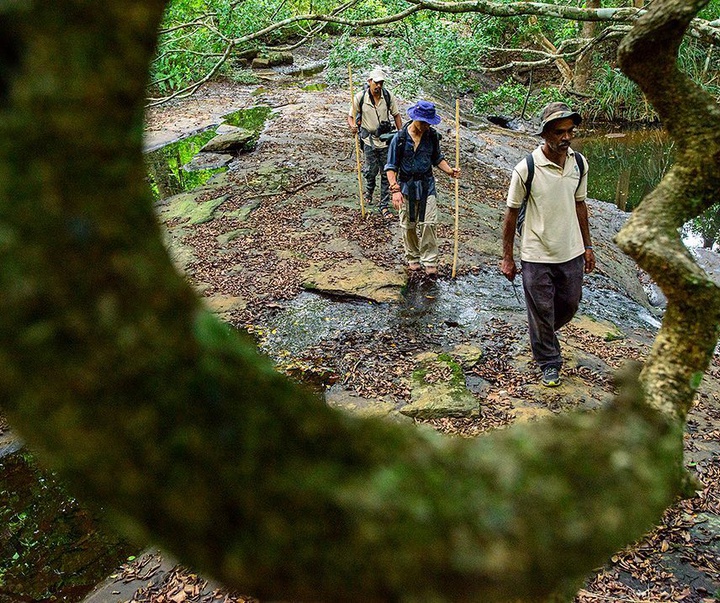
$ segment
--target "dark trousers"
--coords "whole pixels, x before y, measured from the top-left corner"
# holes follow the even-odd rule
[[[522,262],[522,277],[527,309],[531,349],[534,358],[542,369],[548,366],[562,367],[562,362],[560,346],[555,332],[570,321],[578,310],[582,295],[582,285],[584,269],[584,256],[581,255],[574,259],[560,264],[553,264]]]
[[[364,197],[371,201],[376,185],[376,179],[379,171],[380,175],[380,199],[378,207],[381,209],[389,207],[390,198],[389,185],[384,167],[387,162],[388,147],[378,148],[373,148],[367,142],[364,146],[364,165],[362,171],[364,179]]]

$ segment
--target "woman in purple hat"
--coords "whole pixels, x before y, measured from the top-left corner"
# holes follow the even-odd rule
[[[406,261],[410,272],[415,273],[423,269],[428,277],[436,279],[438,271],[437,214],[435,181],[432,168],[436,167],[453,178],[459,178],[460,168],[452,168],[445,159],[440,150],[438,133],[429,126],[438,124],[441,120],[433,103],[421,100],[407,110],[412,121],[398,132],[391,141],[388,153],[388,160],[385,166],[392,196],[392,204],[399,213]]]

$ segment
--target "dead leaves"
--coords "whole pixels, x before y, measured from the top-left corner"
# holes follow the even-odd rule
[[[151,581],[145,586],[136,591],[130,603],[258,603],[255,599],[231,593],[223,589],[214,586],[197,574],[178,565],[174,567],[160,579],[155,582]]]

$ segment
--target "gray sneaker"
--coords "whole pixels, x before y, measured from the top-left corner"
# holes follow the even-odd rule
[[[546,366],[543,370],[542,382],[544,386],[549,387],[555,387],[559,386],[561,381],[558,367],[552,366]]]

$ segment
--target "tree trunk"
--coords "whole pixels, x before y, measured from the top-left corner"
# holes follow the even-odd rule
[[[574,76],[574,89],[581,93],[587,93],[588,85],[592,75],[592,51],[587,51],[580,55],[575,63]],[[581,34],[582,37],[589,40],[596,36],[598,27],[596,22],[586,21],[582,23]],[[585,7],[589,9],[597,9],[601,8],[601,0],[586,0]]]
[[[654,107],[677,147],[676,162],[657,187],[637,208],[617,237],[618,245],[644,268],[661,287],[668,300],[664,321],[642,374],[642,381],[649,403],[664,413],[684,418],[714,351],[720,329],[720,290],[694,261],[682,242],[678,231],[686,222],[712,206],[720,188],[720,108],[714,98],[695,85],[677,66],[676,57],[684,32],[690,21],[708,1],[656,0],[646,14],[639,19],[631,35],[624,38],[618,51],[623,71],[638,84]]]
[[[620,173],[617,184],[616,189],[615,201],[616,205],[620,210],[625,211],[627,206],[627,202],[629,193],[630,177],[630,170],[622,170]]]
[[[553,54],[558,54],[558,51],[554,44],[546,37],[539,27],[537,17],[531,16],[529,19],[530,24],[536,28],[534,35],[536,43],[547,52]],[[555,64],[563,78],[564,85],[569,86],[572,84],[573,78],[573,74],[572,70],[566,61],[562,58],[555,59]]]

